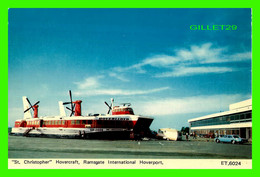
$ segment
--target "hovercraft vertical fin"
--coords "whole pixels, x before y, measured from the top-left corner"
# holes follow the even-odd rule
[[[25,96],[23,96],[22,100],[23,98],[23,101],[24,111],[28,109],[30,108],[30,106],[27,100],[27,97]],[[30,111],[25,111],[27,112],[24,112],[24,119],[28,118],[32,118],[32,116]]]
[[[60,116],[65,117],[66,117],[66,113],[64,108],[63,103],[62,101],[59,101],[59,104]]]

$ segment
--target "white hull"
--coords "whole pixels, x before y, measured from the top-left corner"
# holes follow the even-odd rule
[[[130,130],[125,129],[121,128],[44,128],[38,127],[40,128],[33,129],[32,128],[28,134],[28,136],[48,136],[67,137],[72,137],[83,136],[84,134],[88,135],[89,134],[104,133],[119,132],[117,133],[123,132],[127,132],[129,133],[133,131],[132,129]],[[25,132],[29,129],[27,128],[22,127],[18,128],[12,128],[12,134],[23,135],[25,135]]]

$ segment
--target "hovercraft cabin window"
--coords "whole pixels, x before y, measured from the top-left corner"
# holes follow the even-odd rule
[[[71,125],[74,125],[75,123],[73,119],[71,122]]]

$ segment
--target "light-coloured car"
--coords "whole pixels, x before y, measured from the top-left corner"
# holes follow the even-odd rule
[[[234,144],[239,143],[241,144],[247,142],[247,140],[242,138],[238,135],[222,135],[224,136],[219,136],[214,139],[215,142],[218,143],[223,142],[230,143]]]

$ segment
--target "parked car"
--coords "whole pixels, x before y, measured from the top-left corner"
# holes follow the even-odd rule
[[[230,143],[234,144],[239,143],[241,144],[247,142],[247,140],[242,138],[238,135],[221,135],[223,136],[219,136],[214,139],[215,142],[218,143],[223,142]]]

